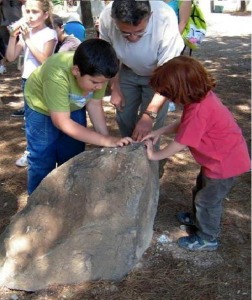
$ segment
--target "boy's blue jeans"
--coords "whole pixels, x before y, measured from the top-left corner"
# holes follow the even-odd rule
[[[37,112],[33,110],[26,104],[25,105],[26,133],[28,157],[28,194],[30,195],[40,183],[55,167],[60,165],[76,155],[77,155],[85,150],[85,144],[68,136],[54,126],[50,117]],[[84,107],[83,109],[78,110],[71,113],[71,119],[80,124],[86,127],[86,111]]]
[[[193,189],[193,205],[194,217],[195,225],[197,229],[196,233],[203,239],[211,241],[215,239],[219,236],[220,230],[220,226],[223,208],[223,201],[235,183],[236,177],[232,177],[225,179],[214,179],[204,176],[201,171],[196,180],[196,185]]]

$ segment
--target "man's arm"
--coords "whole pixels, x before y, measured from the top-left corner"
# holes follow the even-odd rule
[[[180,124],[180,120],[178,120],[164,127],[162,127],[156,130],[151,132],[141,140],[144,141],[145,141],[149,139],[153,141],[153,144],[156,144],[158,141],[161,135],[168,135],[174,133],[176,133],[178,129]]]
[[[150,117],[150,115],[143,113],[134,130],[132,136],[133,140],[140,141],[152,130],[152,126],[154,121],[154,119]],[[146,110],[147,111],[151,112],[158,113],[161,108],[167,99],[156,92],[153,97]]]
[[[124,99],[120,88],[119,77],[119,73],[117,73],[117,75],[110,80],[111,90],[111,99],[110,101],[118,111],[123,111],[124,103]]]

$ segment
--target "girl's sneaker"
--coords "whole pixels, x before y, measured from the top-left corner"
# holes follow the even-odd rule
[[[211,241],[204,240],[197,235],[195,234],[196,235],[191,235],[184,237],[179,238],[177,242],[179,246],[179,247],[183,248],[187,250],[194,251],[215,251],[218,247],[219,246],[217,241],[216,239]]]
[[[6,73],[7,71],[6,67],[4,65],[0,65],[0,74],[2,75]]]
[[[176,110],[176,104],[175,106],[174,102],[169,102],[168,111],[168,112],[172,112]]]
[[[17,110],[13,113],[12,113],[11,117],[20,118],[24,118],[24,112],[25,114],[24,107],[23,107],[21,108],[18,110]]]
[[[25,151],[23,155],[16,161],[16,166],[21,167],[27,167],[28,165],[27,157],[29,153],[28,151]]]

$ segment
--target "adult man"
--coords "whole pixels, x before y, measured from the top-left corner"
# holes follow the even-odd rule
[[[180,54],[183,49],[184,44],[178,29],[178,23],[175,13],[162,1],[115,0],[104,9],[100,16],[100,24],[99,29],[101,38],[111,43],[113,46],[121,63],[119,74],[113,81],[111,87],[112,91],[111,96],[111,103],[114,104],[117,110],[117,120],[122,136],[131,136],[134,140],[139,141],[152,130],[153,121],[155,121],[154,129],[160,128],[164,123],[168,108],[168,103],[165,98],[158,94],[154,94],[153,90],[149,87],[149,81],[154,69],[170,59]]]

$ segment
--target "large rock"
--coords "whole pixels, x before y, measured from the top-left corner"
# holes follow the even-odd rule
[[[53,284],[71,284],[100,279],[109,280],[119,280],[131,270],[148,247],[152,238],[154,220],[156,213],[159,194],[158,168],[157,163],[151,162],[147,159],[144,147],[140,143],[121,148],[109,149],[97,149],[85,152],[75,157],[48,175],[30,197],[27,206],[13,218],[11,223],[0,237],[0,285],[13,289],[18,289],[32,291],[44,288]]]

